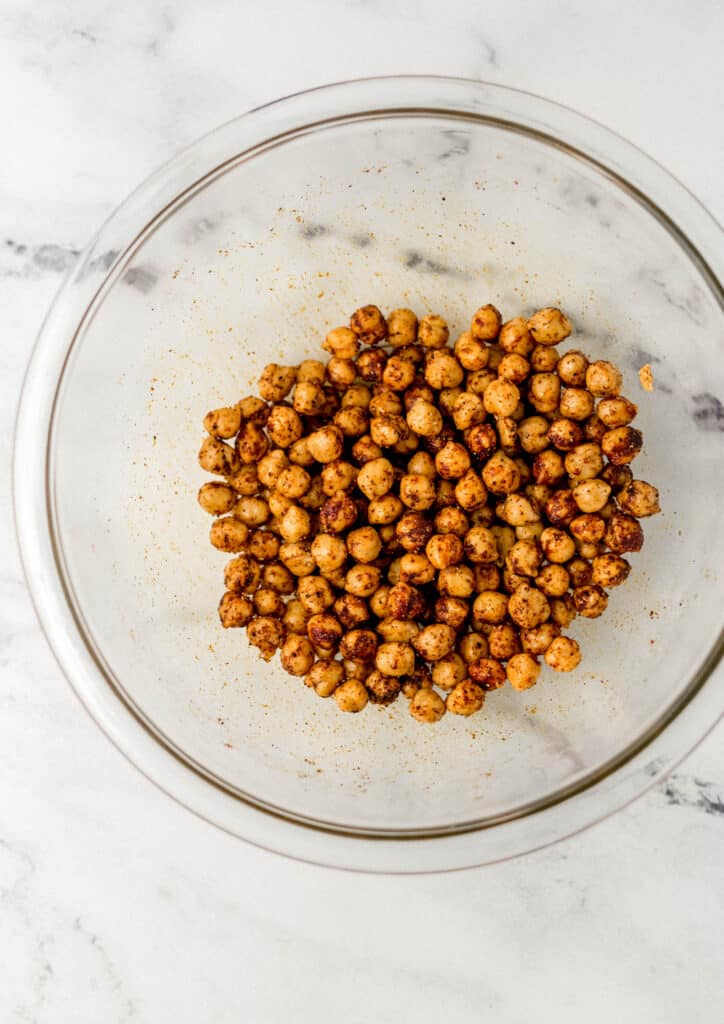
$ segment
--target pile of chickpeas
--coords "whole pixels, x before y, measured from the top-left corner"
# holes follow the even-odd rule
[[[206,414],[200,467],[224,479],[202,485],[198,503],[213,516],[211,544],[236,556],[226,565],[219,614],[223,627],[241,627],[266,661],[279,651],[284,669],[344,711],[359,712],[370,702],[387,706],[403,693],[415,720],[435,723],[447,712],[468,716],[482,709],[486,693],[506,685],[525,691],[536,683],[541,659],[556,672],[574,670],[582,658],[578,643],[563,633],[577,615],[593,619],[606,611],[608,590],[625,582],[631,566],[624,556],[643,547],[640,519],[660,511],[656,487],[634,477],[629,465],[642,448],[642,434],[631,425],[638,408],[621,394],[622,374],[612,363],[554,347],[571,335],[571,323],[560,309],[548,308],[504,322],[495,306],[484,305],[452,345],[444,318],[397,308],[386,317],[373,304],[354,311],[349,324],[329,331],[324,342],[328,360],[306,360],[297,366],[266,365],[256,395]]]

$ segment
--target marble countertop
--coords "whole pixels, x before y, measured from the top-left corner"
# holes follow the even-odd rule
[[[27,595],[13,543],[9,475],[13,415],[24,367],[46,306],[97,225],[153,168],[195,137],[245,109],[288,92],[343,78],[398,72],[430,72],[476,77],[524,88],[576,107],[623,134],[667,166],[721,219],[722,101],[711,70],[720,66],[721,7],[710,0],[681,5],[644,0],[629,11],[600,2],[510,0],[506,5],[365,0],[270,1],[258,11],[249,3],[150,3],[131,11],[119,5],[0,2],[0,87],[6,100],[5,141],[0,169],[0,278],[2,285],[0,522],[6,539],[0,558],[0,923],[0,1021],[29,1023],[230,1022],[436,1020],[557,1023],[721,1021],[724,990],[719,923],[724,917],[724,728],[721,724],[673,776],[623,812],[568,842],[507,864],[450,875],[406,878],[355,876],[298,864],[247,846],[197,819],[148,783],[107,741],[72,696],[43,639]]]

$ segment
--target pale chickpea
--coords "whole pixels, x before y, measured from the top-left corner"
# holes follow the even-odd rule
[[[433,664],[431,674],[433,683],[441,689],[450,690],[458,683],[465,679],[467,674],[465,663],[459,654],[450,653]]]
[[[257,647],[263,660],[268,661],[273,657],[276,651],[282,645],[284,634],[284,629],[280,620],[270,616],[254,616],[247,625],[247,637],[251,645]]]
[[[222,597],[218,607],[218,613],[223,628],[239,628],[247,625],[251,619],[254,610],[252,603],[248,598],[236,593],[227,591]]]
[[[485,693],[481,687],[470,679],[464,679],[455,685],[448,695],[446,701],[446,708],[448,712],[463,716],[469,716],[477,712],[482,708],[485,698]]]
[[[594,443],[585,443],[577,446],[566,454],[564,462],[565,469],[570,477],[580,481],[594,478],[598,476],[602,470],[604,464],[600,446]]]
[[[427,476],[420,474],[404,474],[400,481],[399,488],[399,497],[405,505],[415,511],[423,511],[432,507],[435,502],[436,490],[434,482]]]
[[[558,418],[549,425],[548,438],[551,444],[557,449],[563,451],[570,451],[583,442],[584,438],[584,432],[577,422],[573,420],[565,418]]]
[[[309,616],[304,607],[299,600],[293,599],[287,602],[285,613],[282,617],[282,621],[284,628],[287,633],[291,633],[306,634]]]
[[[520,400],[520,392],[517,386],[509,380],[497,378],[487,386],[483,395],[483,401],[485,409],[488,413],[503,416],[510,416],[515,410]]]
[[[208,513],[217,516],[230,512],[236,503],[237,497],[235,490],[227,484],[219,482],[208,482],[201,487],[198,493],[198,502],[202,509]]]
[[[505,671],[500,662],[490,657],[483,656],[473,661],[468,664],[468,671],[471,679],[486,691],[498,689],[505,685],[506,677]]]
[[[486,625],[495,625],[503,622],[508,612],[508,595],[495,591],[484,591],[476,596],[472,609],[472,619],[477,630]]]
[[[259,481],[264,487],[271,488],[275,487],[279,474],[289,466],[289,460],[285,452],[280,449],[276,449],[263,457],[259,462],[257,469]]]
[[[288,448],[287,453],[290,463],[307,468],[313,465],[315,461],[309,452],[306,437],[300,437],[298,440],[293,442]],[[301,428],[301,420],[300,422],[300,430]]]
[[[519,384],[526,380],[530,373],[531,369],[531,364],[526,358],[517,353],[508,353],[502,358],[498,367],[498,373],[499,377],[509,380],[515,384]]]
[[[243,554],[227,563],[224,573],[224,581],[227,590],[242,593],[252,594],[258,587],[261,575],[261,567],[255,559],[245,554]]]
[[[279,531],[284,540],[289,543],[293,543],[299,541],[308,536],[311,531],[311,522],[309,514],[305,509],[293,505],[284,513],[279,525]]]
[[[441,594],[464,599],[470,597],[474,592],[474,574],[470,566],[460,565],[455,565],[439,571],[437,586]]]
[[[654,486],[642,480],[633,480],[621,490],[618,500],[623,511],[637,518],[642,518],[657,514],[661,511],[659,501],[659,492]]]
[[[458,386],[464,378],[464,370],[452,353],[446,350],[432,351],[426,364],[424,374],[427,384],[436,391],[446,388],[453,388]]]
[[[534,342],[524,317],[516,317],[502,325],[499,335],[498,344],[505,353],[515,353],[527,358],[533,350]]]
[[[626,465],[633,460],[642,448],[643,440],[641,432],[629,426],[624,426],[609,430],[601,437],[601,447],[604,454],[613,465]]]
[[[538,485],[551,486],[557,483],[565,474],[565,466],[563,458],[558,452],[551,449],[546,449],[535,456],[532,467],[533,478]]]
[[[511,685],[515,690],[522,691],[531,688],[536,682],[540,672],[540,665],[530,653],[518,653],[509,659],[506,669],[508,679]]]
[[[468,561],[474,563],[494,563],[499,558],[499,554],[496,537],[491,529],[481,526],[475,526],[470,529],[464,538],[464,552]]]
[[[273,533],[271,529],[256,529],[250,534],[247,545],[247,549],[250,555],[260,562],[268,562],[277,559],[280,543],[279,538]]]
[[[502,503],[502,508],[498,508],[498,516],[505,522],[512,526],[519,526],[529,524],[540,520],[540,514],[536,505],[528,498],[522,494],[514,493],[507,496]]]
[[[437,661],[452,652],[456,638],[456,632],[452,627],[444,623],[435,623],[424,627],[413,640],[413,647],[420,655],[425,660],[429,662]]]
[[[259,497],[242,496],[234,507],[234,516],[239,519],[248,526],[256,527],[261,525],[269,519],[270,511],[267,501]]]
[[[341,662],[332,659],[324,658],[315,662],[305,676],[306,685],[314,689],[318,696],[323,697],[331,696],[342,681],[344,676],[344,670]]]
[[[420,585],[432,582],[435,577],[435,568],[424,554],[410,552],[402,556],[400,560],[400,568],[401,580],[416,585]]]
[[[558,375],[565,384],[570,387],[585,387],[586,381],[586,373],[589,364],[586,356],[578,350],[571,350],[563,355],[559,360],[557,366]]]
[[[585,420],[593,413],[594,405],[593,395],[587,390],[579,388],[568,387],[563,390],[560,400],[559,411],[561,418],[577,421]]]
[[[334,357],[344,360],[354,360],[359,353],[360,345],[357,335],[350,328],[342,326],[333,329],[327,334],[322,347]]]
[[[377,634],[381,637],[384,642],[400,642],[407,643],[412,642],[419,632],[420,628],[417,623],[412,620],[403,620],[395,618],[386,618],[381,620],[377,623],[376,630]]]
[[[542,452],[548,447],[548,437],[549,421],[542,416],[534,416],[523,419],[518,425],[518,440],[522,450],[533,455]]]
[[[410,675],[415,670],[415,653],[409,643],[389,642],[379,645],[375,658],[375,666],[383,675],[397,677]]]
[[[425,550],[427,557],[434,567],[439,570],[445,569],[460,562],[463,555],[463,542],[456,534],[434,534],[427,543]]]
[[[602,545],[599,543],[590,543],[576,539],[576,544],[578,556],[589,561],[596,557],[601,553]]]
[[[535,342],[542,345],[554,345],[562,341],[569,336],[572,330],[572,324],[566,315],[559,308],[547,307],[539,310],[528,319],[527,326]]]
[[[307,437],[307,442],[309,451],[316,461],[322,463],[329,463],[340,458],[343,450],[344,436],[341,430],[335,424],[330,424],[315,431]]]
[[[359,564],[351,567],[345,576],[345,590],[353,595],[364,598],[368,598],[372,596],[380,585],[381,574],[379,568],[365,564]]]
[[[473,469],[468,469],[455,484],[455,498],[461,508],[468,512],[477,509],[485,504],[487,497],[487,490],[481,478]]]
[[[368,694],[364,684],[358,680],[347,680],[337,686],[334,690],[332,695],[340,711],[351,713],[357,713],[363,710],[368,702]]]
[[[240,465],[240,458],[236,451],[222,441],[212,437],[206,437],[202,443],[198,456],[198,461],[201,468],[210,473],[229,477],[238,472]]]
[[[599,360],[590,364],[586,370],[585,383],[586,388],[594,395],[598,397],[609,397],[617,395],[620,391],[622,384],[622,375],[615,365],[605,360]]]
[[[506,565],[515,575],[535,577],[539,572],[542,558],[540,548],[534,539],[517,539],[506,555]]]
[[[556,373],[534,373],[529,380],[528,399],[537,411],[541,413],[554,413],[558,406],[560,395],[560,379]]]
[[[558,564],[565,563],[575,555],[576,551],[575,543],[568,533],[556,527],[548,527],[541,533],[540,544],[546,558],[551,562]]]
[[[461,657],[466,665],[481,658],[487,657],[488,651],[488,645],[485,636],[477,632],[470,632],[461,638],[458,644],[458,650]]]
[[[556,370],[559,358],[559,352],[553,347],[540,345],[536,345],[533,350],[530,356],[530,362],[532,370],[537,373],[548,373]]]
[[[432,437],[440,433],[443,425],[442,415],[434,404],[420,399],[414,403],[407,413],[406,418],[407,425],[419,436],[426,437]]]
[[[575,669],[581,660],[580,648],[575,640],[561,636],[554,639],[544,654],[544,658],[547,664],[556,671],[567,672]]]
[[[468,371],[477,371],[486,367],[489,359],[489,349],[483,342],[474,338],[470,332],[466,331],[461,334],[455,343],[454,350],[455,357],[463,368]]]
[[[369,305],[359,308],[353,313],[350,319],[350,326],[363,344],[375,345],[387,337],[387,324],[379,308],[373,305]]]
[[[542,569],[535,578],[535,585],[548,597],[561,597],[568,592],[570,582],[570,578],[566,569],[563,565],[557,564],[549,564]]]
[[[473,316],[470,328],[470,333],[476,340],[491,341],[497,338],[500,332],[502,323],[502,318],[500,312],[490,303],[479,308]]]
[[[290,543],[285,543],[280,546],[279,553],[279,559],[294,576],[300,577],[309,575],[314,571],[315,565],[308,544],[303,541]]]
[[[405,346],[414,344],[417,338],[418,324],[417,315],[411,310],[404,307],[391,311],[387,318],[387,341],[395,349]]]
[[[444,716],[446,708],[445,704],[440,696],[432,689],[419,688],[413,695],[409,705],[409,712],[417,721],[428,724],[436,723]]]
[[[389,493],[377,498],[372,499],[369,504],[367,514],[369,523],[373,525],[389,525],[395,523],[404,511],[404,506],[401,500],[395,494]]]
[[[494,494],[507,494],[518,490],[521,482],[520,472],[515,462],[503,452],[497,451],[489,458],[483,470],[482,477],[487,488]]]
[[[392,447],[398,443],[405,435],[407,425],[401,416],[395,415],[382,414],[373,416],[370,422],[370,435],[373,442],[383,448]]]
[[[582,481],[573,490],[573,497],[579,509],[585,513],[597,513],[606,505],[611,492],[611,486],[602,479],[591,479]]]
[[[240,429],[242,417],[238,406],[218,408],[207,413],[204,419],[204,429],[212,436],[218,439],[227,439],[235,436]]]
[[[437,349],[442,348],[446,345],[449,338],[449,329],[447,323],[441,316],[435,314],[431,314],[420,319],[417,334],[417,340],[425,349]]]
[[[520,636],[524,651],[534,655],[543,655],[550,645],[560,634],[560,625],[550,620],[530,629],[521,630]]]
[[[303,496],[308,491],[311,484],[311,476],[302,466],[296,465],[291,465],[280,472],[276,482],[276,490],[283,496],[292,500],[295,500]]]
[[[418,451],[408,460],[407,467],[408,474],[419,474],[434,479],[436,478],[436,472],[433,458],[427,451]]]
[[[340,492],[349,491],[355,484],[358,474],[358,469],[350,463],[340,460],[335,460],[324,465],[321,475],[321,485],[322,493],[327,497],[331,497]]]
[[[391,587],[387,585],[382,585],[369,597],[369,608],[373,615],[379,618],[384,618],[387,614],[387,604]]]

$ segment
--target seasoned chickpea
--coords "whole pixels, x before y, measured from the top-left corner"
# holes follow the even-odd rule
[[[368,693],[363,682],[352,679],[339,684],[334,690],[332,695],[339,709],[344,712],[353,713],[357,713],[364,709],[368,701]]]
[[[367,663],[374,662],[378,646],[376,633],[369,629],[353,629],[342,636],[339,647],[342,657],[348,660]]]
[[[342,681],[344,676],[344,670],[341,662],[325,658],[315,662],[305,676],[305,684],[313,689],[321,697],[331,696]]]
[[[404,582],[399,582],[391,588],[388,593],[385,613],[387,617],[403,620],[420,618],[425,613],[426,603],[424,597],[418,589]]]
[[[527,539],[523,540],[517,539],[506,555],[506,565],[515,575],[535,577],[539,573],[541,562],[541,552],[537,543],[533,540]]]
[[[247,396],[241,400],[238,404],[242,420],[250,420],[260,426],[265,426],[269,413],[269,408],[266,402],[257,396]]]
[[[508,612],[508,595],[495,591],[483,591],[477,595],[472,607],[472,619],[477,630],[486,625],[495,625],[503,622]]]
[[[234,509],[234,516],[239,519],[248,526],[259,526],[266,522],[269,518],[270,513],[269,506],[266,500],[256,497],[242,496],[237,503]]]
[[[399,544],[408,552],[422,552],[434,532],[433,524],[420,512],[413,511],[404,513],[396,525],[396,538]]]
[[[418,322],[417,317],[412,310],[405,308],[392,310],[387,318],[387,335],[389,344],[395,348],[414,344],[417,338]]]
[[[588,514],[584,514],[574,518],[569,525],[569,530],[576,540],[588,544],[599,544],[603,539],[607,525],[600,515]]]
[[[348,553],[356,562],[365,563],[373,562],[379,556],[382,546],[379,534],[372,526],[364,526],[351,531],[347,536],[346,540]]]
[[[511,417],[496,416],[496,425],[499,437],[500,447],[506,454],[513,455],[518,449],[517,422]]]
[[[530,362],[532,370],[536,373],[547,373],[555,371],[557,368],[559,357],[558,350],[551,346],[536,345],[533,350],[530,356]]]
[[[230,512],[236,503],[237,497],[235,490],[227,484],[219,482],[210,482],[203,485],[198,492],[198,503],[207,513],[218,516]]]
[[[656,514],[661,511],[660,507],[658,490],[650,484],[641,480],[633,480],[621,490],[618,500],[623,511],[637,518],[643,518]]]
[[[466,331],[461,334],[455,343],[454,350],[455,357],[463,368],[468,371],[477,371],[486,367],[489,359],[489,349],[483,342],[474,338],[470,332]]]
[[[469,372],[466,379],[466,390],[483,397],[485,391],[490,384],[497,380],[497,374],[490,369],[485,369],[479,371]]]
[[[510,658],[507,664],[507,676],[512,687],[519,691],[527,690],[535,684],[540,672],[540,665],[530,653],[519,653]]]
[[[468,664],[468,671],[471,679],[486,691],[498,689],[505,685],[506,675],[505,670],[498,660],[484,656],[473,661]]]
[[[528,629],[538,625],[547,620],[550,614],[550,608],[544,593],[524,581],[511,595],[508,602],[508,613],[515,623],[523,628]]]
[[[229,477],[238,472],[240,465],[240,459],[235,450],[222,441],[212,437],[206,437],[202,443],[198,456],[198,461],[202,469],[208,472]]]
[[[284,628],[281,621],[277,618],[269,616],[254,616],[247,625],[247,636],[250,644],[258,648],[260,655],[265,661],[269,661],[283,642]]]
[[[535,373],[530,377],[528,396],[530,402],[539,413],[554,413],[558,407],[560,395],[560,379],[556,373]]]
[[[387,336],[387,324],[379,308],[373,305],[369,305],[358,308],[352,315],[350,319],[350,326],[363,344],[376,345]]]
[[[437,533],[443,534],[452,533],[464,538],[469,528],[469,523],[468,518],[460,508],[452,507],[447,507],[440,510],[436,515],[434,521],[435,529]]]
[[[309,575],[298,580],[297,589],[298,599],[310,615],[321,614],[334,604],[335,596],[331,586],[327,580],[320,576]]]
[[[431,314],[422,318],[419,322],[417,336],[418,341],[425,349],[438,349],[442,348],[446,345],[449,338],[449,329],[447,323],[441,316],[435,314]]]
[[[293,408],[299,415],[313,416],[318,415],[323,409],[325,402],[325,393],[321,384],[313,381],[299,381],[295,388],[293,398]]]
[[[310,670],[314,663],[314,654],[310,642],[303,636],[296,634],[290,634],[282,645],[280,654],[282,666],[292,676],[305,676]]]
[[[599,584],[588,584],[574,588],[572,593],[575,609],[580,615],[586,618],[596,618],[603,614],[607,606],[608,600],[606,593]]]
[[[354,331],[347,327],[339,327],[332,330],[328,333],[324,342],[322,348],[331,353],[333,357],[344,360],[354,360],[359,353],[360,345],[358,338]]]
[[[600,445],[601,440],[606,432],[606,425],[594,413],[586,422],[584,426],[584,434],[587,440],[596,443]]]
[[[394,618],[386,618],[377,623],[376,630],[377,634],[381,637],[384,642],[400,642],[407,643],[412,642],[421,629],[417,623],[411,620],[402,620]]]
[[[283,496],[292,500],[300,498],[308,491],[311,484],[311,476],[303,467],[296,465],[292,465],[281,471],[277,478],[276,487],[277,491]]]
[[[372,383],[381,384],[388,359],[386,352],[380,349],[369,349],[362,352],[356,361],[356,367],[358,375],[365,381]]]
[[[469,604],[460,598],[447,595],[443,595],[435,601],[434,614],[436,621],[447,624],[457,631],[462,628],[468,616],[469,610]]]
[[[356,406],[344,407],[336,412],[334,418],[334,425],[341,430],[344,437],[352,438],[356,438],[365,434],[369,428],[369,416],[365,410]]]
[[[456,483],[451,480],[444,480],[440,479],[438,483],[437,493],[434,506],[437,511],[447,507],[451,507],[455,506],[457,500],[455,495]]]
[[[468,598],[475,592],[474,573],[470,566],[458,565],[441,570],[438,577],[437,585],[441,594],[459,598]]]
[[[403,391],[413,383],[416,371],[414,365],[409,361],[400,356],[393,355],[388,360],[383,371],[382,382],[388,388],[394,391]]]
[[[444,690],[451,690],[458,683],[465,679],[467,674],[465,663],[459,654],[450,653],[433,664],[431,673],[433,684]]]
[[[606,428],[610,429],[628,425],[637,415],[637,406],[623,396],[603,398],[598,404],[596,414]]]
[[[407,507],[415,511],[423,511],[432,507],[435,502],[436,490],[434,482],[428,477],[421,474],[406,474],[400,479],[399,492],[400,498]]]
[[[368,598],[372,596],[379,586],[381,574],[379,569],[371,565],[359,564],[351,567],[345,576],[345,590],[353,595],[364,598]]]
[[[492,305],[488,304],[479,308],[473,316],[470,329],[470,332],[474,339],[485,341],[491,341],[497,338],[501,330],[502,318],[500,312]]]
[[[375,669],[369,675],[365,680],[365,685],[371,702],[378,705],[387,705],[395,701],[399,695],[401,689],[399,680],[389,676],[387,676]]]
[[[279,559],[294,576],[300,577],[310,575],[314,570],[315,564],[310,551],[309,546],[305,541],[281,544],[279,551]]]
[[[586,379],[586,372],[588,368],[588,359],[583,353],[577,350],[571,350],[563,355],[558,361],[557,368],[558,375],[564,383],[570,387],[585,387]]]
[[[508,379],[496,378],[487,386],[483,395],[483,401],[485,409],[488,413],[503,416],[509,416],[515,411],[520,400],[520,393],[518,387]]]
[[[483,421],[486,415],[485,407],[480,396],[468,391],[462,391],[456,395],[452,413],[452,417],[457,430],[465,430]]]
[[[269,562],[277,559],[280,543],[279,538],[269,529],[256,529],[251,534],[248,539],[247,549],[249,554],[259,562]]]
[[[306,634],[309,616],[300,601],[293,599],[287,602],[286,609],[282,618],[282,622],[286,633],[295,633]]]
[[[407,413],[406,420],[408,426],[418,435],[424,437],[432,437],[440,433],[443,423],[441,414],[433,403],[420,399],[414,403]]]
[[[499,377],[506,379],[516,384],[522,383],[529,376],[531,369],[531,365],[529,361],[518,353],[510,353],[503,356],[498,368],[498,373]]]
[[[488,636],[489,652],[491,657],[500,661],[505,661],[521,651],[518,629],[507,622],[492,627]]]
[[[392,676],[397,678],[412,674],[415,668],[415,654],[413,648],[407,643],[394,642],[382,643],[378,648],[375,659],[375,666],[384,676]]]
[[[371,525],[389,525],[395,523],[404,511],[404,506],[401,500],[395,494],[389,493],[371,500],[368,507],[368,520]]]
[[[627,552],[637,552],[643,545],[643,531],[637,519],[627,514],[616,511],[612,513],[608,523],[605,539],[607,545],[615,554],[623,554]]]
[[[591,580],[596,585],[609,588],[623,584],[629,576],[631,567],[627,560],[616,554],[608,553],[593,558]]]
[[[464,376],[464,370],[453,354],[446,350],[432,351],[426,364],[424,374],[427,384],[436,391],[446,388],[454,388],[462,383]]]
[[[284,540],[289,543],[300,541],[309,535],[311,531],[311,521],[309,513],[305,509],[292,505],[283,515],[279,524],[279,531]]]
[[[580,510],[572,491],[564,488],[553,493],[545,503],[544,509],[546,517],[553,526],[566,526],[579,514]]]
[[[527,326],[535,342],[542,345],[554,345],[562,341],[569,336],[572,330],[572,324],[566,315],[559,308],[547,307],[539,310],[528,319]]]
[[[557,483],[565,474],[565,467],[563,458],[559,453],[551,449],[546,449],[535,456],[532,467],[532,475],[537,485],[551,486]]]
[[[499,552],[496,537],[491,529],[481,526],[475,526],[470,529],[464,538],[464,552],[468,561],[475,563],[495,563],[499,557]]]
[[[342,662],[345,678],[349,680],[355,679],[364,683],[373,670],[372,663],[355,661],[350,659],[346,659]]]
[[[613,428],[606,432],[601,439],[601,447],[605,455],[613,465],[625,465],[631,462],[641,450],[643,442],[642,433],[629,426]]]
[[[430,724],[438,722],[444,715],[446,708],[442,698],[432,689],[419,688],[413,695],[409,705],[409,712],[417,721]]]
[[[341,404],[342,408],[359,408],[363,410],[368,409],[371,399],[371,395],[369,387],[365,384],[361,383],[357,383],[347,388],[342,398]]]
[[[354,500],[344,493],[338,493],[323,504],[319,513],[320,526],[323,531],[329,533],[340,533],[352,526],[356,520],[358,513],[358,508]]]
[[[379,618],[384,618],[387,614],[387,604],[391,587],[387,585],[382,585],[369,597],[369,606],[371,613]]]
[[[581,481],[597,477],[603,469],[603,458],[599,445],[594,443],[585,443],[577,446],[566,454],[564,462],[566,471],[570,477]]]
[[[353,629],[362,625],[370,619],[370,613],[367,604],[363,599],[351,594],[345,593],[340,596],[334,603],[334,613],[345,628],[346,629]]]
[[[550,645],[560,634],[560,625],[550,620],[530,629],[521,630],[520,636],[522,645],[525,651],[534,655],[543,655]]]
[[[461,657],[466,665],[474,661],[487,656],[488,652],[488,647],[486,638],[482,634],[475,632],[470,632],[461,638],[458,644],[458,650]]]
[[[316,649],[329,652],[336,649],[343,635],[343,628],[337,617],[328,612],[312,614],[307,623],[307,637]]]
[[[204,419],[204,427],[209,434],[218,439],[227,439],[236,435],[241,425],[241,412],[238,406],[219,408],[208,412]]]
[[[521,447],[526,453],[535,454],[543,452],[548,446],[549,441],[548,436],[549,422],[542,416],[534,416],[523,419],[518,425],[518,440]]]
[[[407,426],[402,416],[383,414],[374,416],[370,422],[370,435],[373,442],[382,448],[395,446],[404,436]]]
[[[485,694],[482,688],[470,679],[464,679],[456,684],[446,698],[446,708],[451,713],[463,716],[469,716],[477,712],[482,708],[485,698]]]
[[[246,464],[251,463],[258,463],[267,452],[269,448],[269,441],[262,427],[251,421],[245,421],[241,427],[236,440],[236,450],[242,462]]]
[[[243,554],[227,563],[224,574],[225,585],[227,590],[247,594],[253,593],[258,587],[261,575],[261,567],[255,559],[245,554]]]
[[[598,397],[610,397],[618,394],[622,385],[622,375],[616,366],[606,360],[597,360],[588,366],[585,377],[585,385],[592,394]]]
[[[563,390],[560,400],[559,411],[561,418],[577,421],[585,420],[593,413],[594,405],[594,399],[591,393],[585,389],[568,387]]]
[[[570,583],[570,579],[569,574],[564,566],[557,564],[550,564],[545,566],[535,578],[535,584],[547,597],[561,597],[567,593]]]
[[[272,362],[264,368],[258,382],[259,393],[264,400],[276,403],[280,402],[288,395],[295,383],[297,376],[297,368],[278,365]]]
[[[343,450],[344,436],[341,430],[336,425],[330,424],[319,429],[308,436],[307,441],[309,451],[316,461],[322,463],[329,463],[340,458]]]
[[[270,488],[274,488],[277,480],[280,473],[289,466],[289,460],[285,452],[280,449],[275,449],[262,458],[257,466],[257,470],[259,481],[265,487]]]
[[[435,469],[433,457],[428,452],[422,451],[417,451],[409,460],[407,464],[407,472],[410,474],[418,474],[430,477],[431,479],[435,479],[437,474]]]
[[[474,426],[466,430],[463,435],[465,443],[472,455],[481,460],[486,459],[493,455],[498,446],[498,441],[496,432],[492,425],[486,423],[482,423]]]
[[[544,654],[544,658],[547,664],[556,671],[567,672],[575,669],[581,660],[580,648],[575,640],[561,636],[554,639]]]
[[[516,540],[534,541],[538,540],[544,528],[544,523],[540,520],[536,522],[515,527]]]
[[[221,623],[224,628],[236,628],[246,626],[251,619],[254,610],[251,600],[237,593],[228,591],[222,597],[218,607],[218,612]]]
[[[350,463],[338,459],[325,464],[320,476],[322,493],[327,497],[332,497],[337,493],[349,491],[355,484],[358,474],[358,469]]]
[[[576,421],[564,418],[559,418],[550,424],[548,432],[548,438],[551,444],[557,449],[564,451],[570,451],[583,442],[584,438],[584,434],[582,429]]]
[[[278,562],[271,562],[263,566],[261,577],[261,584],[264,588],[274,590],[281,595],[288,596],[292,594],[296,588],[296,583],[294,577],[285,566]]]
[[[509,494],[502,503],[502,507],[498,511],[498,516],[511,526],[519,526],[536,522],[541,518],[537,507],[529,498],[520,494]]]
[[[395,353],[408,360],[417,366],[424,362],[425,356],[425,349],[420,343],[416,342],[417,343],[402,346],[396,349]]]
[[[573,490],[573,497],[579,509],[585,513],[597,513],[606,505],[611,492],[611,486],[602,479],[590,479],[579,483]]]
[[[541,533],[540,544],[546,558],[551,562],[558,564],[565,563],[575,555],[576,550],[574,541],[568,533],[556,527],[548,527]]]
[[[299,415],[294,409],[283,405],[275,405],[270,412],[266,427],[270,439],[281,448],[290,448],[300,441],[303,431],[303,425]],[[306,438],[303,446],[306,451]]]
[[[487,490],[481,478],[473,469],[468,469],[455,484],[454,496],[461,508],[468,512],[472,511],[484,505],[487,498]]]
[[[435,569],[441,570],[456,564],[461,561],[463,554],[463,542],[457,535],[450,533],[446,534],[434,534],[427,543],[425,550],[427,557]]]
[[[514,461],[503,452],[497,451],[489,458],[483,470],[483,480],[487,488],[495,494],[509,494],[519,489],[521,481],[520,470]]]
[[[424,554],[410,552],[402,556],[400,560],[400,565],[401,581],[415,585],[420,585],[432,582],[435,576],[435,569]]]
[[[418,633],[413,642],[414,649],[428,662],[436,661],[451,653],[454,647],[456,636],[455,630],[450,626],[444,623],[435,623],[425,627]]]
[[[237,471],[227,477],[227,482],[238,494],[252,496],[258,494],[261,489],[256,465],[248,464],[250,465],[240,465]]]
[[[498,343],[503,352],[518,354],[526,358],[532,353],[534,342],[529,331],[525,318],[521,317],[516,317],[502,325],[499,335]]]

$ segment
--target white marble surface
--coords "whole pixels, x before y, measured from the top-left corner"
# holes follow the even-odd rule
[[[66,269],[99,223],[140,179],[192,138],[247,108],[287,92],[332,80],[368,74],[423,71],[480,77],[529,89],[575,106],[627,136],[665,164],[721,219],[721,89],[716,90],[723,16],[715,0],[681,3],[644,0],[632,11],[599,2],[512,0],[505,4],[392,0],[269,1],[265,11],[247,2],[121,4],[2,1],[0,5],[0,78],[5,134],[0,171],[2,338],[0,345],[0,520],[5,538],[0,566],[0,1021],[111,1024],[118,1022],[276,1021],[467,1021],[644,1022],[720,1021],[724,997],[720,932],[724,911],[724,727],[720,726],[668,781],[623,813],[569,842],[506,865],[454,875],[420,878],[358,877],[304,866],[252,849],[201,822],[157,791],[114,750],[78,705],[45,645],[28,599],[12,542],[9,479],[12,421],[21,378],[39,322]]]

